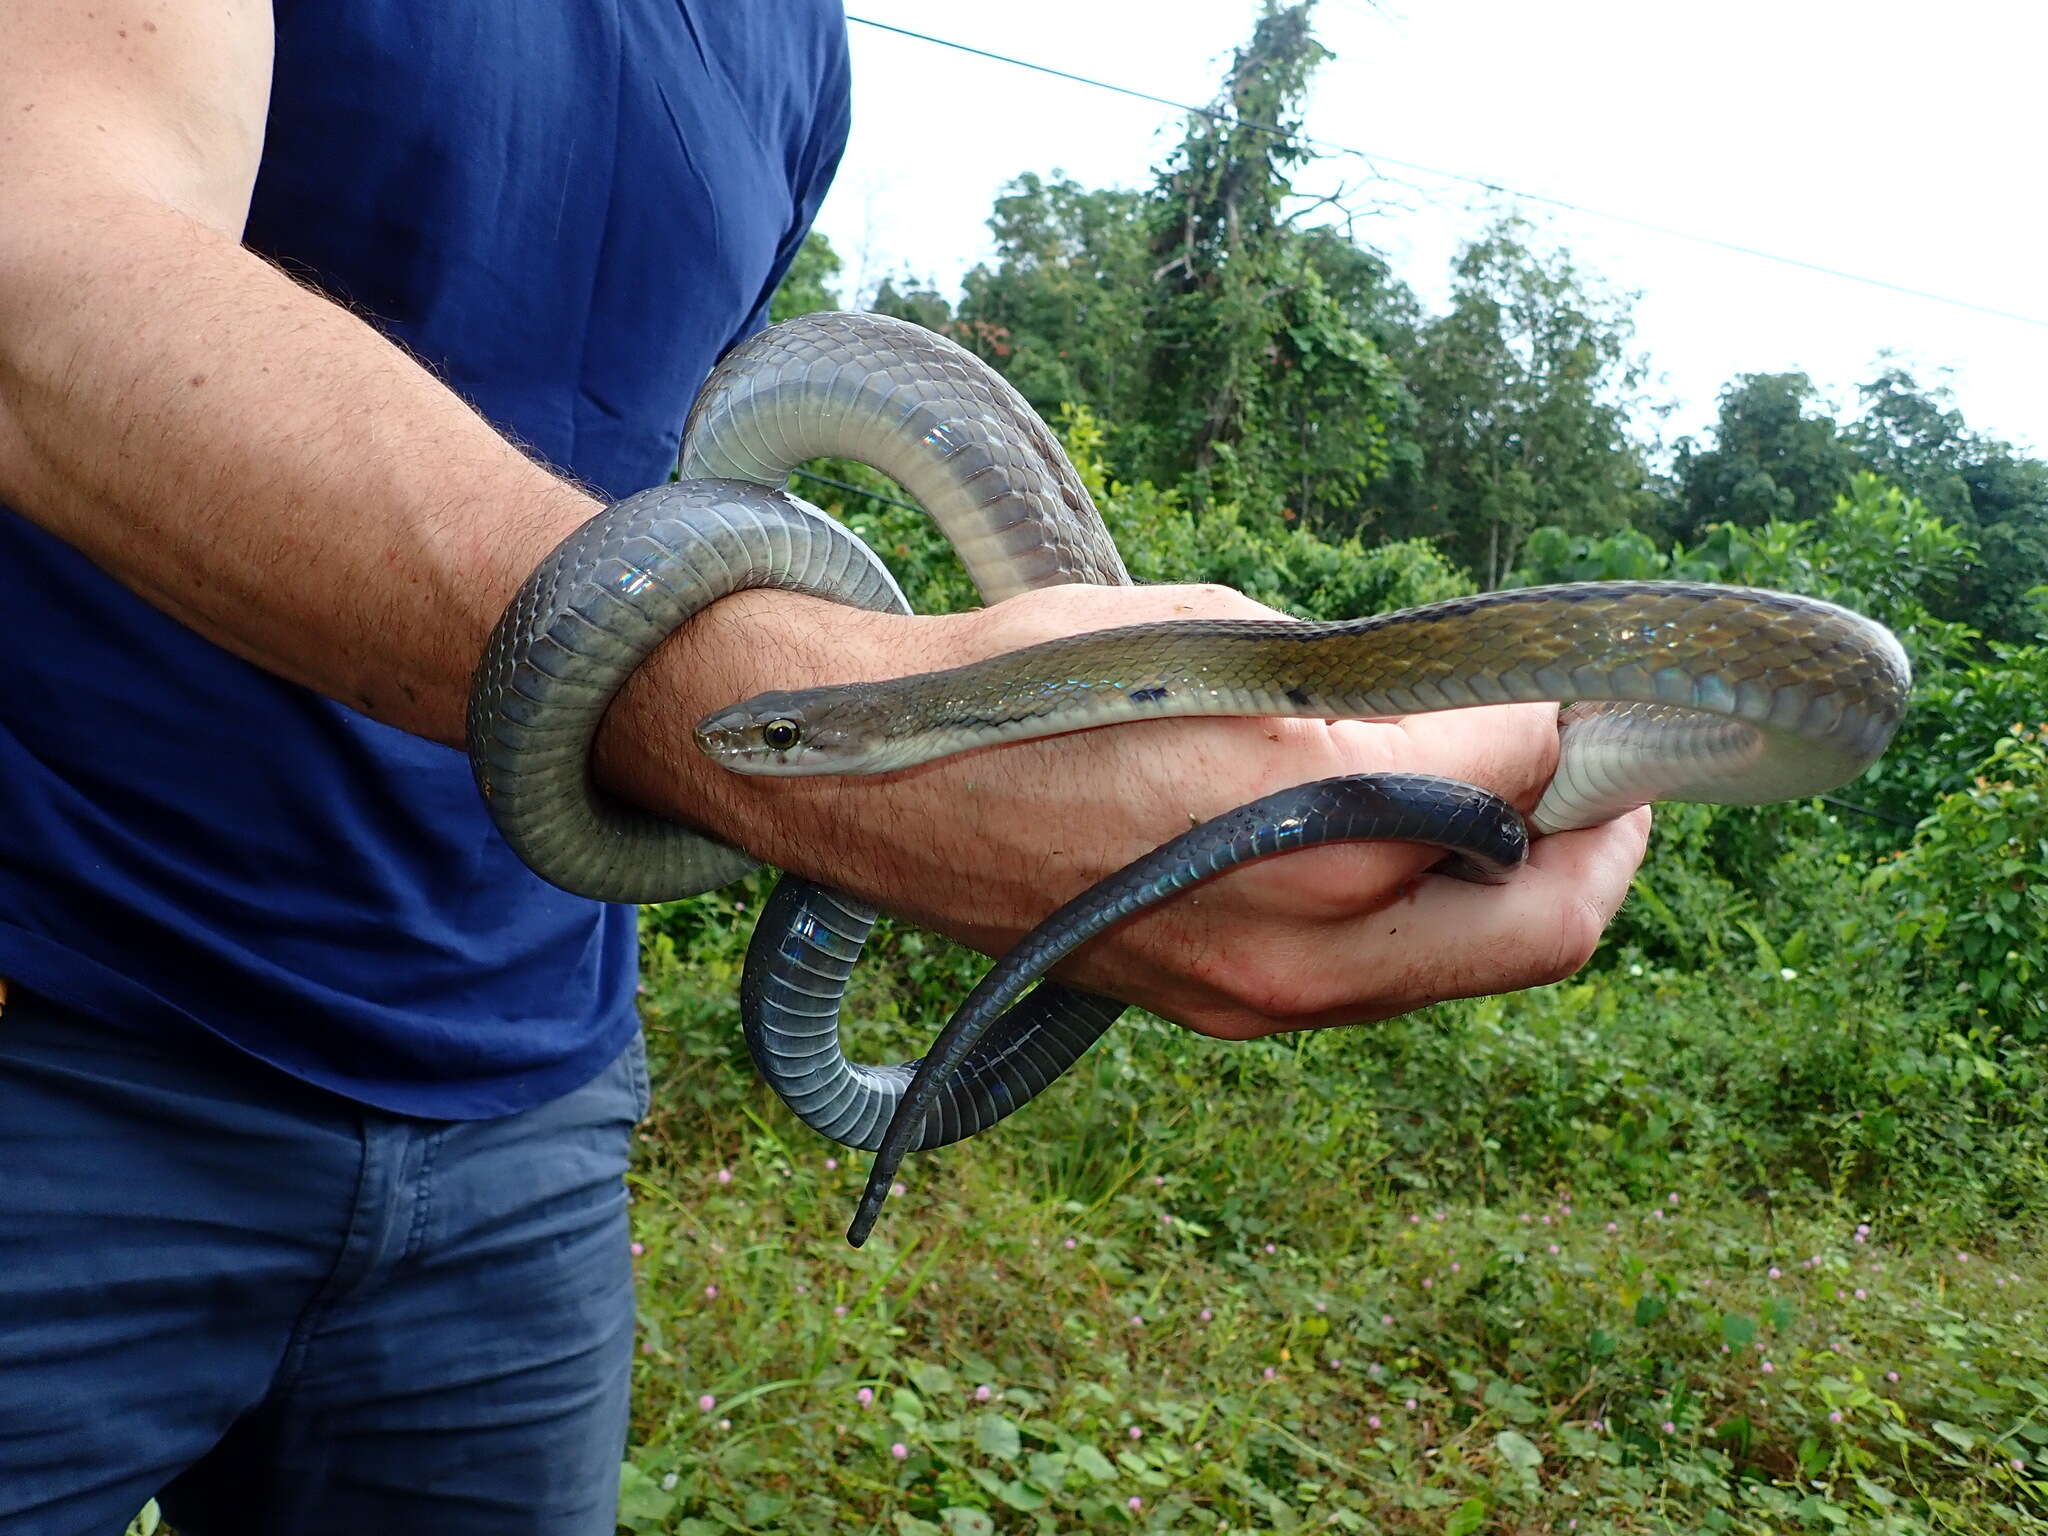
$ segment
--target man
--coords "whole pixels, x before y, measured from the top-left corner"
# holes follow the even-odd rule
[[[632,1312],[620,1172],[646,1086],[632,1013],[632,914],[555,893],[520,868],[488,826],[458,751],[467,676],[507,595],[599,501],[665,478],[687,403],[719,351],[756,326],[823,193],[844,139],[847,93],[843,24],[830,0],[273,0],[0,0],[0,546],[10,660],[0,705],[0,1347],[0,1532],[111,1531],[154,1492],[184,1532],[608,1532],[623,1427]],[[1291,782],[1376,767],[1452,773],[1531,805],[1553,764],[1554,720],[1540,707],[1365,723],[1165,722],[1033,746],[891,782],[799,783],[721,775],[692,750],[690,721],[750,692],[953,664],[1057,634],[1165,617],[1263,612],[1226,590],[1064,588],[951,619],[860,615],[781,593],[729,598],[671,642],[612,711],[599,768],[614,790],[994,951],[1084,884],[1206,814]],[[1642,854],[1644,819],[1548,840],[1507,889],[1412,880],[1429,855],[1399,848],[1321,850],[1241,874],[1094,947],[1071,976],[1224,1037],[1384,1017],[1437,999],[1549,981],[1582,964]],[[1088,831],[1049,856],[1033,839],[1048,822]]]

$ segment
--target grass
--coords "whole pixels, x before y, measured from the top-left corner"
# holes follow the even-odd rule
[[[1568,985],[1444,1007],[1375,1027],[1223,1046],[1137,1016],[1118,1026],[1053,1090],[991,1135],[911,1161],[872,1243],[856,1253],[842,1242],[865,1165],[799,1126],[755,1080],[733,1003],[763,880],[649,913],[642,938],[654,1100],[631,1175],[641,1334],[621,1529],[680,1536],[734,1532],[925,1536],[1055,1532],[1800,1533],[2042,1533],[2048,1522],[2048,1040],[2001,1024],[1941,950],[1901,943],[1856,851],[1815,811],[1732,817],[1678,808],[1595,967]],[[858,1057],[912,1055],[982,967],[948,945],[884,925],[849,1001]],[[1978,858],[1924,900],[1967,911],[1979,879],[2002,902],[2009,866]]]
[[[629,1531],[963,1533],[998,1531],[2013,1532],[2048,1530],[2048,1259],[2037,1248],[2041,1122],[1955,1087],[1944,1025],[1893,1007],[1895,1038],[1839,987],[1890,988],[1882,975],[1795,986],[1789,965],[1686,976],[1608,972],[1575,986],[1437,1011],[1411,1024],[1240,1047],[1199,1042],[1151,1021],[1126,1022],[1052,1095],[989,1137],[914,1161],[866,1251],[842,1241],[865,1161],[817,1141],[751,1082],[730,1005],[745,896],[674,910],[649,941],[649,1015],[657,1094],[633,1177],[643,1333],[622,1522]],[[952,995],[972,965],[916,935],[895,934],[864,973],[862,1055],[882,1055],[928,1029],[915,998]],[[2020,1061],[1982,1046],[2005,1087],[2027,1081]],[[1923,1092],[1900,1071],[1909,1056],[1938,1088]]]

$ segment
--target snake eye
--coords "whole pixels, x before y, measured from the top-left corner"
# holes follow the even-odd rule
[[[761,728],[762,740],[768,748],[778,751],[786,751],[796,746],[801,738],[801,728],[796,722],[788,719],[776,719],[766,722]]]

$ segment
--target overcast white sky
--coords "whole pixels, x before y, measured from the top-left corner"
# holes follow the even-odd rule
[[[1305,119],[1317,137],[2047,320],[2045,173],[2048,168],[2048,8],[2020,0],[1845,4],[1806,0],[1720,0],[1712,6],[1637,0],[1322,0],[1316,26],[1337,57],[1321,70]],[[1677,408],[1665,437],[1710,424],[1717,390],[1736,372],[1804,370],[1844,407],[1887,348],[1931,375],[1942,369],[1970,423],[2023,444],[2048,447],[2048,331],[1524,204],[1539,229],[1616,287],[1640,292],[1637,338]],[[1180,131],[1172,111],[853,24],[855,132],[820,224],[864,288],[891,272],[931,277],[947,288],[990,247],[984,222],[1000,186],[1023,170],[1062,170],[1087,185],[1141,185]],[[1048,0],[978,6],[923,0],[849,0],[849,12],[1190,102],[1207,103],[1258,10],[1256,0]],[[1501,203],[1493,194],[1389,167],[1378,193],[1401,204],[1361,229],[1431,304],[1442,300],[1450,255]],[[1369,164],[1345,157],[1315,166],[1299,183],[1308,191],[1367,181]]]

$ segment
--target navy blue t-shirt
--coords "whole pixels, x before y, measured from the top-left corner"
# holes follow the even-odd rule
[[[107,1021],[164,1032],[202,1027],[298,1076],[382,1108],[433,1117],[474,1118],[516,1111],[581,1085],[623,1048],[634,1027],[634,913],[558,893],[522,867],[489,824],[462,754],[394,730],[241,661],[153,609],[62,542],[0,507],[0,611],[17,642],[0,695],[0,976]],[[272,114],[245,242],[385,330],[528,451],[611,497],[667,479],[689,403],[720,352],[765,322],[767,300],[806,232],[843,148],[849,104],[844,21],[836,0],[279,0]]]

